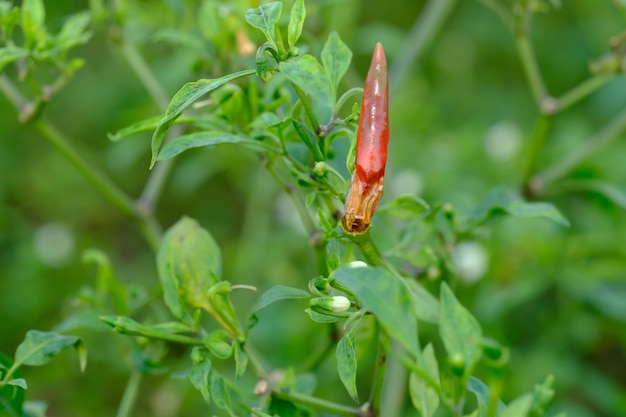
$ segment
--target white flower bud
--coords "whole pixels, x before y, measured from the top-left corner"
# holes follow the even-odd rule
[[[366,263],[362,261],[351,261],[348,266],[351,268],[361,268],[369,266]]]

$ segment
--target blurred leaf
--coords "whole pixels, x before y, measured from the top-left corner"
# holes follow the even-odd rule
[[[215,404],[220,408],[229,411],[231,415],[233,415],[230,409],[230,402],[231,402],[229,394],[226,388],[224,379],[219,373],[215,371],[211,373],[210,380],[210,390],[211,396]]]
[[[544,411],[549,408],[555,395],[554,384],[554,376],[548,375],[541,384],[537,384],[532,395],[532,401],[530,409],[530,416],[535,417],[539,417],[543,415]]]
[[[344,335],[339,341],[336,350],[336,354],[337,368],[340,379],[353,401],[358,404],[359,402],[356,382],[357,370],[357,360],[355,347],[356,343],[356,329],[362,315],[359,311],[352,316],[358,315],[355,321],[348,320],[346,324],[346,330]]]
[[[450,359],[456,359],[457,357],[463,361],[463,372],[466,376],[470,375],[474,366],[478,361],[482,354],[481,340],[482,336],[482,330],[476,318],[464,307],[459,303],[452,291],[444,281],[441,286],[440,303],[441,301],[440,333],[443,343]]]
[[[16,378],[14,379],[9,379],[11,380],[7,381],[7,385],[19,387],[25,390],[28,388],[27,385],[26,380],[22,378]]]
[[[235,343],[234,348],[234,357],[236,369],[236,373],[235,376],[236,380],[242,378],[247,368],[248,362],[248,355],[239,343]]]
[[[92,263],[96,264],[98,268],[97,279],[97,292],[99,308],[106,309],[106,298],[110,298],[112,302],[112,307],[115,314],[123,315],[128,314],[129,308],[128,296],[126,287],[119,282],[115,275],[109,259],[105,253],[96,249],[90,249],[83,252],[83,261],[86,263]]]
[[[337,33],[333,31],[330,34],[321,53],[321,59],[328,76],[332,93],[331,99],[334,104],[336,98],[336,93],[339,83],[349,68],[352,57],[352,53],[348,47],[344,44]]]
[[[419,320],[432,323],[438,323],[440,318],[440,307],[438,299],[419,283],[415,280],[407,279],[405,282],[409,290],[413,300],[412,304],[416,315]]]
[[[579,299],[587,301],[599,311],[606,316],[619,321],[626,322],[626,303],[623,301],[626,300],[626,282],[617,281],[595,282],[585,285],[580,285],[580,288],[571,288],[570,291],[575,293]]]
[[[24,408],[25,416],[32,417],[46,417],[47,415],[48,404],[43,401],[25,401]]]
[[[392,200],[378,209],[378,213],[385,213],[401,219],[410,220],[429,210],[430,206],[422,199],[414,195],[407,194],[396,197]]]
[[[331,278],[348,288],[365,307],[374,314],[390,337],[399,341],[411,355],[418,355],[417,319],[414,313],[414,309],[410,292],[402,279],[380,267],[364,267],[362,268],[340,268],[331,273]]]
[[[20,389],[14,386],[5,386],[0,389],[0,415],[4,415],[3,411],[7,413],[11,416],[23,416],[24,389]],[[12,360],[1,352],[0,353],[0,380],[4,379],[6,370],[10,369],[13,364]],[[13,374],[13,377],[17,379],[21,378],[21,372],[18,368]]]
[[[245,16],[246,21],[255,28],[261,31],[274,49],[278,50],[275,33],[275,27],[279,20],[282,12],[282,2],[277,1],[264,4],[256,8],[247,10]]]
[[[467,383],[467,389],[475,395],[477,401],[478,407],[478,417],[486,417],[488,411],[490,396],[490,391],[488,387],[479,379],[474,377],[470,377]],[[502,401],[498,401],[497,410],[498,416],[506,407]]]
[[[157,252],[157,262],[159,277],[163,286],[165,302],[174,316],[179,320],[185,318],[185,304],[195,308],[211,309],[207,296],[210,288],[219,282],[221,274],[221,253],[217,244],[209,232],[202,228],[196,220],[184,216],[164,234]]]
[[[211,333],[202,340],[207,349],[215,356],[220,359],[226,359],[230,357],[233,353],[232,337],[231,339],[228,334],[221,330],[218,330]]]
[[[532,394],[524,394],[511,402],[507,406],[499,415],[499,417],[527,417],[532,403]]]
[[[35,330],[31,330],[26,333],[24,341],[17,347],[15,355],[15,364],[18,366],[24,365],[33,366],[40,366],[46,364],[56,356],[61,351],[69,347],[74,347],[79,355],[80,368],[82,372],[86,365],[86,350],[81,339],[74,336],[67,336],[52,332],[44,332]]]
[[[87,32],[87,28],[91,22],[91,13],[87,11],[82,12],[71,15],[65,22],[60,32],[56,38],[56,47],[60,48],[62,51],[66,51],[76,46],[84,44],[90,39],[91,33]]]
[[[29,50],[15,46],[8,46],[0,49],[0,74],[6,66],[13,62],[26,57],[30,54]]]
[[[478,208],[473,211],[469,220],[472,227],[476,227],[480,226],[506,214],[516,217],[529,218],[543,217],[553,221],[563,226],[568,227],[570,222],[550,203],[540,202],[525,202],[521,198],[510,191],[505,189],[497,189],[489,194]]]
[[[288,43],[289,47],[293,47],[297,42],[301,35],[306,16],[306,11],[305,7],[304,0],[295,0],[292,6],[288,28]]]
[[[211,375],[212,371],[212,365],[211,361],[207,359],[200,363],[194,364],[189,374],[189,379],[194,387],[199,391],[207,404],[211,404],[211,395],[209,391],[209,379]]]
[[[117,332],[122,334],[145,337],[156,340],[162,340],[180,344],[197,345],[202,343],[199,339],[179,334],[182,333],[196,332],[186,324],[178,322],[170,322],[151,325],[144,325],[128,317],[120,316],[100,316],[100,320],[112,327]]]
[[[411,373],[409,383],[409,392],[411,400],[414,406],[419,412],[421,417],[430,417],[434,415],[439,406],[439,395],[418,373]],[[418,365],[422,366],[432,381],[439,384],[439,371],[437,359],[436,359],[433,346],[429,343],[425,348],[422,355],[422,363]]]
[[[256,151],[269,152],[278,152],[278,150],[264,142],[256,140],[246,136],[223,132],[216,131],[210,132],[198,132],[180,136],[165,145],[159,153],[157,160],[164,160],[169,159],[189,149],[201,147],[207,147],[228,144],[233,144]]]
[[[616,186],[605,181],[597,180],[575,180],[569,181],[563,183],[563,186],[569,190],[591,191],[602,195],[607,198],[615,204],[623,209],[626,209],[626,192]]]
[[[45,8],[43,0],[23,0],[21,9],[22,13],[22,28],[26,42],[27,47],[31,48],[42,41],[45,37],[46,33],[45,24]]]
[[[312,106],[320,124],[326,124],[330,121],[334,104],[332,98],[331,88],[329,79],[324,69],[312,55],[305,55],[285,61],[279,63],[279,67],[281,72],[293,83],[310,97]]]
[[[256,69],[251,70],[246,70],[226,75],[216,79],[203,79],[185,84],[175,95],[172,99],[165,114],[157,126],[152,138],[152,156],[151,167],[154,165],[166,133],[173,123],[182,113],[186,109],[201,97],[206,94],[222,86],[223,85],[236,79],[252,75],[256,73]]]

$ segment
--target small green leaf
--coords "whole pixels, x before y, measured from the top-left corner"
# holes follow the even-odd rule
[[[245,14],[245,19],[250,25],[259,30],[265,35],[268,42],[278,51],[275,32],[275,27],[279,20],[282,12],[282,2],[277,1],[264,4],[256,8],[247,10]]]
[[[268,306],[278,301],[289,299],[299,299],[310,298],[311,296],[308,292],[298,288],[289,287],[281,285],[275,285],[260,296],[252,308],[251,312],[255,313]]]
[[[222,325],[222,326],[230,335],[240,342],[243,342],[243,331],[240,323],[230,299],[231,285],[228,281],[221,281],[212,286],[208,291],[207,296],[210,308],[206,310]]]
[[[30,53],[30,51],[26,49],[15,46],[8,46],[0,49],[0,72],[1,74],[5,67],[11,63],[23,58],[27,57]]]
[[[467,389],[475,395],[477,400],[478,408],[477,412],[479,417],[486,417],[487,415],[490,397],[490,391],[488,387],[480,380],[474,377],[470,377],[467,383]],[[505,408],[505,404],[498,400],[497,411],[498,416]]]
[[[211,396],[214,402],[219,408],[230,411],[230,396],[228,391],[223,377],[219,373],[214,371],[211,375],[210,382],[210,390]]]
[[[565,217],[550,203],[540,202],[525,202],[518,196],[509,190],[503,189],[497,189],[489,194],[478,208],[474,210],[469,219],[470,227],[477,227],[498,218],[505,214],[517,217],[528,218],[533,218],[542,217],[553,221],[563,226],[568,227],[569,223]]]
[[[45,332],[34,330],[28,331],[24,340],[16,349],[15,358],[15,364],[18,366],[24,365],[33,366],[38,366],[46,364],[56,356],[61,351],[69,347],[73,347],[78,351],[81,370],[84,370],[86,363],[86,351],[82,341],[78,337],[62,335],[54,332]]]
[[[88,10],[83,12],[74,14],[67,19],[60,32],[57,36],[56,43],[61,50],[66,51],[76,46],[86,43],[91,37],[91,33],[87,32],[88,25],[91,23],[91,14]]]
[[[25,379],[21,378],[14,378],[16,379],[11,379],[5,384],[12,386],[16,386],[21,388],[25,390],[28,388],[27,384]]]
[[[235,343],[234,352],[234,357],[236,369],[235,378],[237,380],[243,377],[247,368],[248,362],[248,356],[239,343]]]
[[[531,394],[524,394],[511,402],[499,415],[499,417],[527,417],[530,411],[531,406],[533,398]]]
[[[441,305],[440,332],[441,337],[449,357],[452,358],[458,358],[464,362],[462,364],[464,376],[469,376],[474,366],[478,361],[482,354],[481,340],[482,338],[482,330],[478,322],[465,307],[460,304],[452,291],[445,282],[441,285],[440,301]]]
[[[348,47],[342,42],[338,34],[333,31],[330,34],[321,53],[321,57],[323,65],[328,75],[332,92],[332,102],[334,103],[336,96],[336,92],[340,81],[343,77],[348,69],[352,58],[352,53]]]
[[[226,359],[230,357],[233,353],[233,349],[232,340],[225,332],[219,330],[211,333],[203,339],[204,344],[209,351],[215,356],[220,359]]]
[[[310,97],[313,108],[318,119],[321,124],[327,124],[330,120],[332,113],[334,101],[333,102],[330,82],[325,70],[312,55],[304,55],[304,56],[280,62],[279,67],[281,72],[293,83]]]
[[[112,308],[113,312],[120,315],[128,314],[129,308],[129,304],[128,295],[126,287],[119,282],[116,277],[109,259],[105,253],[96,249],[88,249],[83,254],[83,261],[86,263],[92,263],[96,264],[98,268],[97,279],[97,295],[98,308],[102,309],[106,309],[107,298],[111,300]]]
[[[164,160],[169,159],[189,149],[201,147],[208,147],[226,144],[235,144],[255,151],[272,152],[278,152],[278,150],[264,142],[256,140],[246,136],[223,132],[216,131],[210,132],[204,131],[181,136],[166,144],[159,153],[157,160]]]
[[[334,323],[338,321],[339,317],[332,315],[324,314],[320,312],[314,310],[310,308],[308,308],[304,310],[309,316],[311,320],[317,323],[323,324]]]
[[[402,279],[382,268],[376,267],[366,267],[362,268],[341,268],[336,270],[331,274],[331,278],[336,280],[339,284],[346,286],[366,308],[374,314],[391,338],[396,339],[405,347],[410,354],[417,356],[419,349],[417,331],[417,320],[412,303],[412,298],[406,285]]]
[[[14,386],[8,386],[6,385],[0,388],[0,415],[3,415],[7,414],[11,416],[23,416],[23,406],[25,393],[24,389],[19,389]],[[1,352],[0,353],[0,381],[4,378],[6,370],[11,368],[13,364],[12,360]],[[13,375],[15,379],[21,379],[21,373],[20,369],[16,369]]]
[[[188,336],[182,335],[179,333],[191,333],[196,331],[188,325],[180,322],[169,322],[152,325],[143,325],[128,317],[120,316],[99,316],[100,320],[112,327],[117,332],[122,334],[147,337],[151,339],[168,341],[176,343],[195,345],[201,344],[201,340]]]
[[[421,417],[430,417],[434,415],[439,406],[439,397],[437,391],[430,386],[418,373],[411,373],[409,383],[409,391],[411,400],[414,406],[419,412]],[[423,367],[430,379],[436,383],[439,383],[439,370],[437,361],[432,344],[428,344],[424,350],[422,355]]]
[[[44,39],[46,35],[45,20],[45,8],[43,0],[23,0],[21,9],[22,11],[22,28],[27,46],[31,47],[37,44]]]
[[[211,404],[211,395],[209,391],[209,379],[212,373],[212,362],[208,359],[194,365],[191,370],[189,374],[189,379],[194,387],[199,391],[207,404]]]
[[[252,75],[256,73],[256,69],[251,69],[237,72],[215,79],[203,79],[193,82],[185,84],[175,95],[172,99],[164,116],[160,121],[156,128],[152,138],[152,156],[151,167],[154,165],[166,133],[175,120],[181,115],[183,111],[204,95],[236,79]]]
[[[322,153],[319,146],[318,141],[318,136],[312,131],[303,123],[296,119],[291,119],[292,124],[296,132],[303,142],[311,152],[314,157],[315,161],[323,161],[326,159]]]
[[[414,310],[419,320],[432,323],[439,323],[440,309],[439,301],[425,288],[421,284],[414,280],[406,280],[405,282],[410,292],[413,302]]]
[[[306,15],[304,0],[295,0],[291,10],[290,18],[288,26],[288,43],[289,47],[293,47],[297,42],[301,35]]]
[[[337,368],[341,382],[342,382],[348,393],[355,403],[359,403],[358,394],[356,383],[357,363],[355,348],[355,332],[350,329],[340,340],[337,346],[336,352]]]
[[[429,210],[430,206],[422,199],[414,195],[408,194],[396,197],[392,200],[378,209],[378,213],[385,213],[401,219],[405,219],[407,220],[416,218],[421,214]]]
[[[209,232],[202,228],[196,220],[184,216],[166,232],[161,241],[157,254],[157,262],[159,277],[163,286],[165,302],[175,317],[180,320],[185,316],[185,305],[195,308],[211,309],[208,298],[208,291],[220,280],[221,272],[221,253],[217,244]]]

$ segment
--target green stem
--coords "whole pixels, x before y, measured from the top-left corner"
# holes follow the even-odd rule
[[[524,176],[524,187],[532,194],[532,185],[530,181],[536,171],[539,159],[553,122],[553,118],[539,114],[536,124],[532,139],[531,138],[530,148],[527,161],[527,164]]]
[[[511,14],[509,9],[508,9],[496,0],[477,0],[478,2],[483,4],[486,7],[492,10],[495,14],[499,16],[508,28],[512,28],[514,24],[514,20]]]
[[[82,174],[85,179],[124,214],[134,217],[138,215],[135,205],[131,198],[114,184],[109,178],[86,162],[80,154],[70,145],[68,140],[63,135],[50,125],[44,121],[38,119],[32,124],[50,144],[55,148]]]
[[[576,150],[563,159],[558,162],[553,166],[538,174],[537,178],[540,184],[547,184],[566,175],[575,167],[594,153],[614,139],[626,128],[626,109],[614,117],[609,124],[608,124]]]
[[[130,377],[124,391],[123,396],[117,411],[116,417],[129,417],[132,415],[132,411],[139,392],[139,387],[142,377],[141,371],[136,370],[132,370]]]
[[[424,52],[441,29],[446,19],[449,15],[457,1],[455,0],[429,0],[419,17],[415,22],[398,54],[396,54],[397,59],[394,62],[389,71],[389,88],[391,92],[395,91],[398,87],[402,85],[402,78],[409,70],[414,61],[418,59]]]
[[[530,10],[523,10],[518,18],[516,30],[516,43],[521,63],[535,101],[541,113],[548,113],[545,104],[546,99],[550,97],[541,74],[532,44],[529,39],[530,23]]]
[[[560,97],[556,101],[558,111],[562,111],[572,106],[606,84],[609,81],[615,77],[611,74],[600,74],[589,78]]]
[[[389,354],[387,357],[387,368],[385,374],[385,385],[382,394],[381,411],[380,416],[398,416],[402,415],[405,399],[408,376],[408,371],[397,359],[394,355]],[[391,340],[392,350],[403,350],[401,344],[395,340]]]
[[[311,396],[294,392],[285,392],[279,389],[272,390],[272,395],[275,397],[320,410],[329,412],[339,416],[354,417],[360,417],[364,415],[362,409],[355,407],[347,406],[328,401]]]
[[[166,110],[169,104],[170,100],[151,70],[148,66],[143,58],[133,44],[124,39],[119,43],[122,54],[150,95],[162,111]]]
[[[373,411],[373,415],[386,415],[380,413],[383,389],[387,365],[387,359],[389,341],[389,337],[383,330],[377,321],[378,333],[378,346],[371,391],[370,392],[369,402]]]

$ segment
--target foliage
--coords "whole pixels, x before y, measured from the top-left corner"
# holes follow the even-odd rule
[[[624,34],[612,36],[607,56],[596,45],[574,57],[548,55],[540,42],[556,35],[546,22],[554,20],[574,31],[567,9],[601,18],[611,13],[608,8],[535,0],[461,2],[432,0],[422,6],[405,42],[392,26],[358,28],[357,16],[341,15],[342,6],[310,2],[165,2],[147,10],[142,2],[90,1],[90,10],[73,13],[41,0],[24,0],[20,6],[0,0],[0,88],[23,127],[9,122],[0,143],[3,172],[15,171],[9,191],[1,191],[0,227],[8,231],[0,240],[10,255],[29,253],[2,273],[10,278],[0,288],[0,311],[7,326],[0,331],[0,415],[44,416],[47,408],[33,399],[46,399],[56,414],[112,415],[110,396],[118,402],[117,416],[199,414],[241,416],[388,415],[515,417],[617,415],[626,411],[618,366],[623,338],[624,253],[618,239],[626,199],[619,184],[626,173],[616,156],[624,145],[609,142],[623,134],[626,118],[623,108]],[[362,81],[357,69],[379,39],[387,45],[392,61],[390,76],[392,134],[386,195],[369,231],[349,234],[339,223],[352,170]],[[107,44],[123,59],[151,96],[153,104],[137,103],[131,86],[115,92],[118,102],[96,78],[100,49]],[[74,239],[62,225],[38,231],[34,246],[48,267],[23,248],[24,225],[57,218],[74,221],[84,263],[96,265],[95,277],[76,261],[64,265],[63,245]],[[57,385],[70,386],[70,368],[59,365],[68,346],[77,349],[82,375],[72,377],[103,394],[79,404],[46,388],[46,371]],[[106,207],[45,150],[22,151],[16,138],[34,131],[49,142],[110,205]],[[498,74],[499,67],[516,48],[522,70]],[[591,62],[591,74],[568,75],[581,56]],[[105,137],[102,128],[112,142],[75,144],[66,137]],[[54,285],[10,284],[38,275],[49,276]],[[66,116],[65,104],[82,107],[86,118]],[[17,191],[31,180],[34,203]],[[475,144],[489,124],[485,150]],[[364,2],[361,18],[378,21]],[[33,306],[45,299],[54,317]],[[418,76],[409,71],[416,56],[421,56]],[[402,5],[395,18],[404,19],[412,6]],[[518,124],[529,137],[522,145]],[[614,9],[625,15],[623,3],[615,2]],[[109,163],[107,175],[94,167]],[[477,18],[494,19],[481,28]],[[47,365],[37,374],[27,367]]]

